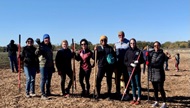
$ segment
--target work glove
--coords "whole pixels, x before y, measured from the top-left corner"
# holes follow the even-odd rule
[[[137,60],[135,60],[134,63],[137,64],[140,62]]]
[[[134,69],[136,66],[136,64],[135,63],[131,63],[130,66],[132,66]]]

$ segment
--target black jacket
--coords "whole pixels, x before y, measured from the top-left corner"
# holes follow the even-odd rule
[[[59,70],[57,71],[63,71],[69,69],[73,68],[72,67],[71,62],[72,57],[73,59],[74,53],[72,53],[70,49],[62,49],[58,51],[55,59],[57,69]]]
[[[35,53],[36,48],[33,46],[26,46],[22,48],[24,49],[23,50],[21,54],[21,60],[23,60],[24,64],[24,66],[31,67],[37,67],[35,68],[39,69],[39,62],[38,57]]]
[[[164,50],[159,49],[161,50],[159,50],[156,52],[154,51],[156,50],[154,50],[150,52],[148,60],[149,60],[149,80],[153,82],[161,82],[165,81],[165,74],[164,67],[165,55],[163,51]]]
[[[134,63],[135,59],[136,61],[140,53],[140,56],[138,62],[139,62],[136,67],[135,70],[134,74],[138,72],[140,73],[141,71],[140,64],[144,63],[143,53],[140,49],[139,50],[136,46],[133,50],[130,46],[129,49],[126,51],[124,59],[124,63],[127,68],[128,72],[132,72],[133,68],[133,67],[129,64]]]
[[[106,46],[98,46],[97,49],[97,53],[98,67],[105,67],[103,66],[110,67],[108,66],[112,67],[115,65],[113,64],[108,64],[107,59],[106,59],[108,54],[110,54],[111,53],[114,57],[116,60],[116,55],[112,47],[108,45],[104,45]],[[95,52],[93,58],[94,60],[95,57]]]
[[[18,48],[16,44],[11,44],[11,43],[7,45],[7,48],[8,56],[16,56],[16,52],[18,51]]]
[[[49,45],[44,44],[44,42],[42,42],[39,46],[39,48],[38,46],[35,52],[37,56],[38,54],[38,56],[40,67],[45,67],[53,69],[52,70],[53,73],[55,69],[54,68],[53,56],[53,52],[51,43],[47,44]]]

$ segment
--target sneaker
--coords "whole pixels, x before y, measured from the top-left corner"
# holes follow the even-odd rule
[[[65,90],[66,95],[67,94],[71,93],[70,92],[70,91],[67,87]]]
[[[152,107],[158,107],[159,106],[158,102],[154,102],[156,103],[152,104]]]
[[[161,107],[159,108],[166,108],[167,107],[166,103],[163,103]]]
[[[139,105],[140,103],[140,101],[137,101],[133,104],[135,105]]]
[[[42,94],[41,99],[46,100],[50,99],[46,96],[44,95],[43,95]]]
[[[70,94],[64,94],[63,96],[66,98],[70,97]]]
[[[46,96],[51,96],[52,95],[49,91],[48,93],[47,91]]]
[[[85,95],[85,91],[82,91],[81,93],[81,97],[84,97]]]
[[[28,94],[26,94],[26,98],[30,98],[30,95]]]
[[[101,96],[97,95],[96,94],[95,99],[99,99],[100,97]]]
[[[35,93],[31,93],[30,95],[31,97],[35,97],[37,95]]]
[[[109,101],[111,101],[112,100],[110,96],[109,95],[106,99]]]
[[[129,103],[131,104],[135,104],[136,101],[134,100]]]

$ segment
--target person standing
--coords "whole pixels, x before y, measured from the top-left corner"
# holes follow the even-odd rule
[[[158,91],[160,91],[163,103],[161,107],[159,108],[165,108],[167,107],[166,102],[166,96],[164,88],[165,74],[164,67],[165,55],[162,49],[160,48],[161,46],[160,42],[156,41],[155,43],[154,41],[154,50],[150,52],[149,57],[148,55],[149,64],[148,68],[149,67],[148,73],[149,71],[149,79],[152,83],[154,91],[155,103],[151,105],[153,106],[151,107],[155,107],[159,105],[158,102]]]
[[[176,71],[179,72],[179,68],[180,58],[180,54],[178,53],[176,53],[175,58],[175,63]]]
[[[131,81],[132,90],[133,96],[133,101],[129,102],[132,104],[135,104],[136,105],[140,104],[141,96],[141,69],[140,64],[144,63],[144,60],[142,51],[139,49],[138,48],[136,44],[136,40],[133,38],[131,39],[130,40],[130,46],[128,50],[126,51],[124,61],[127,68],[127,70],[130,77],[132,75]],[[136,89],[138,89],[138,97],[136,100]],[[134,70],[133,75],[132,72],[133,68],[135,68],[135,72]]]
[[[34,44],[34,40],[32,38],[28,38],[26,41],[26,45],[27,46],[23,47],[22,55],[21,53],[21,59],[24,63],[24,71],[26,78],[26,97],[29,98],[30,96],[34,97],[32,96],[36,96],[35,91],[35,80],[36,72],[39,71],[39,62],[38,57],[39,56],[35,55],[36,48],[32,45]]]
[[[167,51],[165,54],[165,71],[169,71],[168,66],[168,61],[171,57],[171,56]]]
[[[67,40],[63,40],[62,43],[62,49],[61,49],[57,52],[55,60],[56,66],[58,70],[58,73],[61,77],[61,86],[62,94],[64,97],[68,97],[70,93],[70,89],[72,85],[73,79],[73,73],[72,69],[71,60],[74,56],[74,52],[73,54],[70,49],[68,47],[68,42]],[[70,79],[69,83],[66,89],[65,88],[65,84],[66,76],[67,74]]]
[[[43,37],[43,39],[42,43],[40,43],[38,48],[37,48],[35,52],[39,59],[40,70],[41,78],[40,87],[42,95],[41,98],[44,99],[49,99],[46,97],[51,95],[50,89],[51,83],[52,74],[55,70],[53,60],[53,52],[49,34],[44,34]],[[45,84],[46,86],[46,93],[45,90]]]
[[[120,98],[121,93],[120,90],[121,86],[120,85],[120,80],[122,74],[123,76],[125,84],[125,87],[129,78],[127,71],[127,69],[125,65],[124,64],[124,57],[126,52],[129,47],[129,40],[125,38],[125,33],[122,31],[121,31],[118,33],[119,41],[115,43],[116,59],[116,74],[115,72],[116,76],[116,95]],[[126,94],[127,94],[126,98],[129,99],[129,89],[127,89]]]
[[[75,58],[76,58],[77,61],[80,61],[80,66],[79,79],[82,90],[81,96],[87,96],[89,95],[90,87],[90,83],[89,81],[91,73],[92,67],[90,62],[90,58],[91,59],[93,54],[91,50],[88,47],[88,41],[86,39],[82,39],[80,42],[81,48],[82,49],[78,51],[78,53]],[[85,85],[83,81],[85,77],[86,87],[86,91],[85,89]]]
[[[115,57],[115,53],[112,47],[107,44],[108,40],[107,36],[104,35],[100,37],[100,46],[95,47],[94,50],[98,51],[97,52],[98,69],[98,71],[96,81],[96,86],[97,94],[96,99],[100,98],[101,83],[103,78],[106,72],[106,77],[107,85],[108,89],[107,90],[108,99],[111,99],[111,95],[112,83],[112,77],[114,66]],[[94,55],[93,57],[95,57]]]
[[[10,67],[12,70],[12,72],[15,72],[14,67],[15,67],[17,73],[18,71],[18,65],[17,60],[17,56],[16,52],[18,51],[18,47],[15,43],[14,45],[14,40],[11,40],[9,44],[7,46],[7,50],[10,63]]]

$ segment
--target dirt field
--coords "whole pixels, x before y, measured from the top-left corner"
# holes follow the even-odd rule
[[[143,87],[142,95],[142,99],[141,104],[137,106],[129,104],[129,101],[109,100],[105,99],[101,99],[98,101],[96,101],[92,98],[81,98],[79,95],[81,91],[80,84],[79,86],[78,76],[77,79],[77,89],[74,93],[75,95],[71,97],[67,98],[60,96],[61,92],[60,85],[60,78],[57,74],[57,72],[53,74],[53,76],[51,85],[51,91],[54,96],[50,96],[50,100],[41,100],[40,95],[40,87],[39,89],[40,81],[40,76],[41,75],[37,74],[36,79],[36,92],[37,96],[32,98],[26,98],[25,95],[25,77],[24,73],[22,73],[21,78],[21,91],[19,94],[18,89],[18,82],[17,73],[11,73],[11,69],[5,69],[1,68],[0,71],[1,76],[0,77],[0,108],[24,108],[28,107],[37,108],[63,108],[61,107],[70,108],[76,108],[80,107],[91,108],[100,108],[104,107],[111,108],[149,108],[154,99],[153,96],[152,86],[150,82],[150,100],[151,101],[147,102],[147,75],[146,74],[142,74],[142,89]],[[190,51],[183,51],[179,54],[181,54],[180,72],[176,72],[174,66],[174,60],[173,58],[169,60],[169,67],[170,71],[166,71],[166,75],[165,88],[167,99],[167,104],[169,108],[185,108],[190,107],[190,64]],[[101,93],[104,94],[107,90],[107,86],[105,82],[105,77],[102,83],[102,88]],[[93,77],[94,73],[92,71],[91,78],[91,94],[93,90]],[[114,79],[112,84],[113,86],[112,91],[114,94],[115,90],[115,86]],[[77,62],[76,67],[77,73],[78,71],[78,64]],[[172,55],[173,54],[177,51],[171,51]]]

